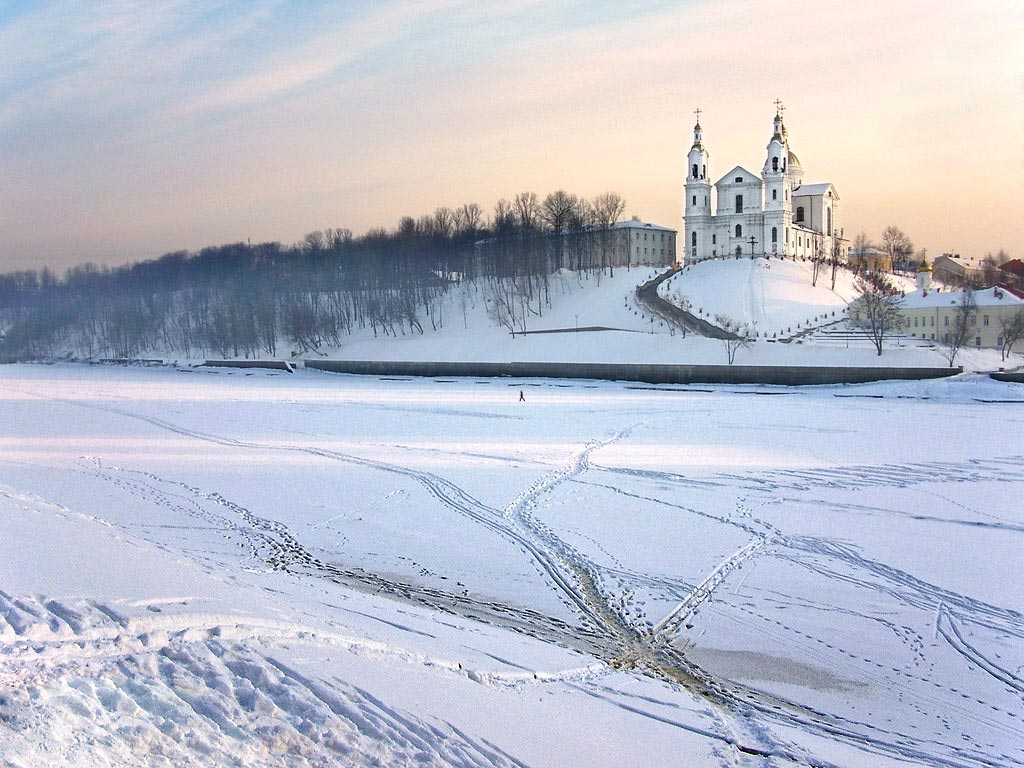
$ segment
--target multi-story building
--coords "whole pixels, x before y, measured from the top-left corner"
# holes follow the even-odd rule
[[[612,226],[617,266],[647,265],[660,266],[670,266],[677,261],[676,241],[678,231],[642,221],[636,215],[631,220],[616,223]]]

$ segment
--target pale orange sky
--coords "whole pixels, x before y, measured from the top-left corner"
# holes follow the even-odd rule
[[[122,0],[81,1],[0,12],[0,271],[92,261],[112,264],[238,240],[294,242],[314,228],[393,226],[399,217],[472,201],[490,210],[497,198],[562,188],[587,196],[614,189],[628,200],[628,213],[679,229],[685,156],[692,140],[693,110],[699,105],[714,179],[739,164],[759,174],[776,98],[784,100],[792,149],[800,156],[808,182],[832,181],[841,196],[841,223],[850,237],[862,230],[874,237],[894,223],[934,255],[949,249],[976,256],[1002,248],[1021,257],[1023,9],[1019,2],[753,2],[544,3],[531,0],[499,2],[348,3],[341,9],[308,3],[170,2],[154,10]]]

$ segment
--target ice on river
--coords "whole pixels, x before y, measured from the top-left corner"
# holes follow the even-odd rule
[[[58,365],[0,367],[0,765],[300,765],[614,766],[647,765],[1024,766],[1024,513],[1021,508],[1024,395],[1020,386],[978,378],[797,389],[754,387],[653,387],[579,381],[382,379],[325,374]]]

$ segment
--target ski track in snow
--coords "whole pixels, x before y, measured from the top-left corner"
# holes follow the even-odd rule
[[[537,520],[534,512],[548,495],[568,481],[578,482],[591,469],[688,486],[736,488],[756,492],[818,488],[904,487],[934,480],[938,468],[946,482],[1018,481],[1021,457],[951,463],[840,467],[819,470],[780,470],[755,476],[717,475],[702,481],[668,473],[595,466],[590,461],[591,453],[630,434],[626,428],[607,440],[588,443],[564,468],[543,476],[500,511],[484,504],[453,483],[434,474],[309,446],[264,444],[193,431],[156,418],[107,406],[73,403],[141,420],[183,436],[223,445],[259,450],[300,452],[409,477],[423,485],[440,503],[515,543],[539,565],[568,604],[576,606],[584,627],[569,627],[549,617],[522,611],[510,620],[507,605],[477,604],[440,590],[390,582],[371,573],[343,569],[312,557],[283,525],[258,516],[218,495],[179,484],[186,493],[184,499],[155,488],[170,481],[133,470],[116,470],[106,478],[133,493],[151,492],[187,514],[200,515],[241,535],[251,546],[250,555],[274,567],[321,575],[347,583],[358,582],[431,607],[499,624],[587,651],[613,665],[629,667],[689,689],[729,716],[729,730],[739,726],[743,735],[724,739],[740,752],[809,765],[824,765],[757,725],[750,712],[821,735],[841,738],[866,750],[893,757],[951,767],[1004,765],[1019,758],[912,736],[857,719],[822,712],[740,684],[713,678],[666,641],[739,565],[769,545],[791,553],[777,555],[824,575],[888,593],[906,604],[925,610],[939,605],[938,629],[955,651],[1019,694],[1020,679],[992,662],[963,639],[948,605],[975,623],[1019,637],[1024,636],[1023,615],[929,585],[897,569],[866,559],[846,545],[811,537],[787,537],[763,520],[740,520],[687,510],[739,528],[753,537],[688,591],[678,605],[653,627],[629,622],[598,585],[606,573]],[[0,610],[16,636],[26,613],[35,613],[57,635],[65,624],[72,633],[83,629],[76,610],[24,608],[5,595]],[[233,515],[211,515],[195,498],[204,497]],[[646,582],[679,593],[684,584],[649,578]],[[628,496],[686,509],[678,505],[610,487]],[[512,764],[506,755],[491,754],[507,763],[465,762],[469,764]],[[800,631],[763,616],[791,634]],[[843,574],[828,563],[840,563],[849,570]],[[846,652],[852,660],[879,665]]]

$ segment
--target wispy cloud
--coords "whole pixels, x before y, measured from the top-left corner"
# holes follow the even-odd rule
[[[1005,105],[1019,102],[1022,53],[1013,36],[1022,15],[1011,0],[988,0],[983,8],[911,1],[792,0],[783,7],[754,0],[547,3],[540,0],[465,0],[302,2],[291,0],[70,0],[7,4],[0,0],[0,270],[14,259],[139,256],[246,236],[288,240],[316,226],[342,223],[357,229],[390,223],[397,215],[473,199],[485,204],[523,188],[569,187],[586,194],[616,187],[642,214],[671,225],[679,219],[678,176],[695,105],[704,106],[713,164],[758,163],[773,98],[781,97],[791,106],[794,139],[811,173],[830,177],[843,190],[844,210],[868,231],[883,226],[881,198],[909,230],[918,222],[943,236],[954,226],[930,213],[971,189],[1012,189],[1005,154],[1018,120]],[[930,188],[923,200],[894,201],[865,157]],[[974,215],[991,232],[1008,232],[1012,211],[998,203]],[[967,146],[972,162],[951,185],[938,166]]]

